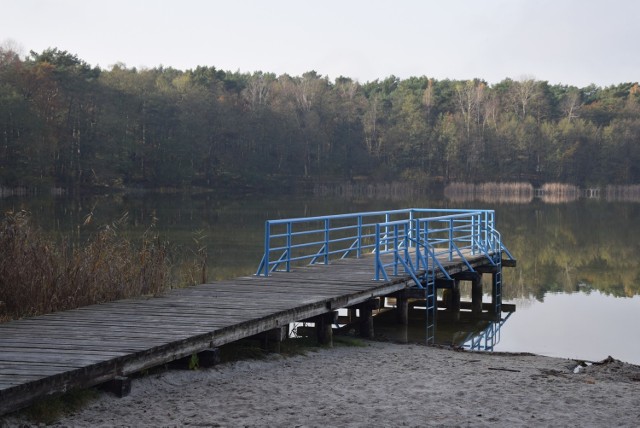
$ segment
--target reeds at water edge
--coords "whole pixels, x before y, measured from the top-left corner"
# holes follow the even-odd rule
[[[518,182],[514,183],[496,183],[491,182],[478,184],[470,183],[451,183],[445,187],[444,194],[447,199],[456,202],[463,202],[478,201],[490,203],[507,203],[516,204],[521,203],[525,204],[531,202],[535,196],[545,203],[554,204],[573,202],[581,198],[599,199],[603,198],[609,202],[640,202],[640,185],[609,185],[603,188],[598,187],[582,188],[572,184],[564,183],[545,183],[539,188],[535,188],[529,183]]]
[[[43,232],[31,224],[28,212],[6,212],[0,224],[0,322],[129,297],[159,294],[168,289],[170,272],[169,253],[167,244],[160,241],[151,231],[143,236],[140,242],[135,243],[119,233],[119,228],[127,221],[124,217],[103,228],[83,244],[73,243],[66,239],[55,241],[47,238]]]
[[[530,183],[524,182],[499,183],[495,182],[479,183],[481,184],[455,182],[450,184],[445,187],[444,192],[445,197],[452,201],[457,202],[480,201],[490,203],[501,203],[524,204],[531,202],[534,196],[534,188]]]

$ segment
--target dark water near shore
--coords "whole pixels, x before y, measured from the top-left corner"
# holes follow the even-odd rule
[[[583,200],[561,204],[547,204],[538,199],[526,204],[492,204],[485,202],[454,202],[425,196],[393,197],[315,197],[296,195],[247,196],[240,198],[219,197],[211,194],[193,195],[180,194],[166,195],[141,193],[135,194],[97,196],[75,199],[60,197],[12,197],[0,199],[1,211],[24,209],[30,211],[35,221],[45,230],[82,241],[100,226],[112,222],[127,211],[130,227],[119,232],[135,235],[143,233],[153,224],[162,239],[172,243],[176,252],[188,254],[195,249],[194,238],[206,246],[209,256],[209,280],[254,274],[261,257],[264,221],[268,219],[411,207],[483,208],[496,209],[497,225],[505,242],[518,261],[518,267],[505,269],[503,294],[506,302],[516,303],[517,309],[501,327],[477,320],[468,320],[452,326],[442,321],[439,339],[463,344],[465,339],[484,331],[492,333],[491,348],[497,351],[531,352],[561,357],[597,360],[610,356],[640,365],[640,204]],[[418,341],[423,323],[418,318],[412,330]],[[90,213],[91,224],[82,225]]]

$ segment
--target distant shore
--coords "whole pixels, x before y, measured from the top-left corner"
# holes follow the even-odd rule
[[[404,345],[382,342],[366,342],[366,347],[340,347],[310,352],[304,356],[285,358],[275,354],[265,360],[244,360],[195,371],[168,371],[134,380],[130,395],[121,399],[105,393],[81,411],[58,422],[64,426],[304,426],[527,426],[637,426],[640,421],[640,367],[612,359],[577,369],[578,361],[524,354],[463,352],[418,345]],[[9,427],[26,422],[13,418],[3,420]]]

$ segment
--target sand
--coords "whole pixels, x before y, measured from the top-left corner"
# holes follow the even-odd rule
[[[167,371],[134,379],[130,396],[120,398],[104,392],[83,410],[60,421],[62,426],[148,426],[299,427],[440,426],[640,426],[640,367],[613,360],[605,364],[588,366],[575,373],[576,361],[533,355],[465,352],[418,345],[366,341],[364,347],[339,347],[309,352],[305,355],[285,358],[275,354],[264,360],[245,360],[194,371]],[[22,422],[15,419],[5,419],[5,423],[12,425]]]

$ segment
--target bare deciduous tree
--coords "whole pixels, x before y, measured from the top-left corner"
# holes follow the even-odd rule
[[[565,116],[570,122],[574,119],[579,118],[579,111],[583,104],[581,101],[581,93],[577,90],[570,90],[564,97],[561,103],[561,107],[563,112]]]
[[[378,134],[377,122],[379,117],[380,101],[378,94],[373,94],[368,101],[368,106],[363,117],[363,124],[365,135],[365,144],[369,154],[379,154],[381,147],[381,140]]]
[[[422,102],[426,109],[428,119],[430,116],[431,110],[434,104],[434,96],[433,83],[433,79],[430,78],[425,89],[423,93]]]
[[[480,106],[484,97],[484,91],[485,85],[481,82],[470,81],[456,85],[455,89],[456,93],[456,100],[459,108],[464,120],[467,138],[469,141],[471,133],[471,122],[480,123]]]
[[[540,96],[540,90],[539,83],[533,77],[525,76],[519,81],[513,82],[510,92],[510,97],[514,106],[514,110],[523,120],[527,114],[529,105],[537,98]]]
[[[271,85],[275,78],[271,75],[260,72],[255,72],[248,81],[246,87],[243,91],[243,96],[251,109],[255,111],[268,105],[270,99]]]

